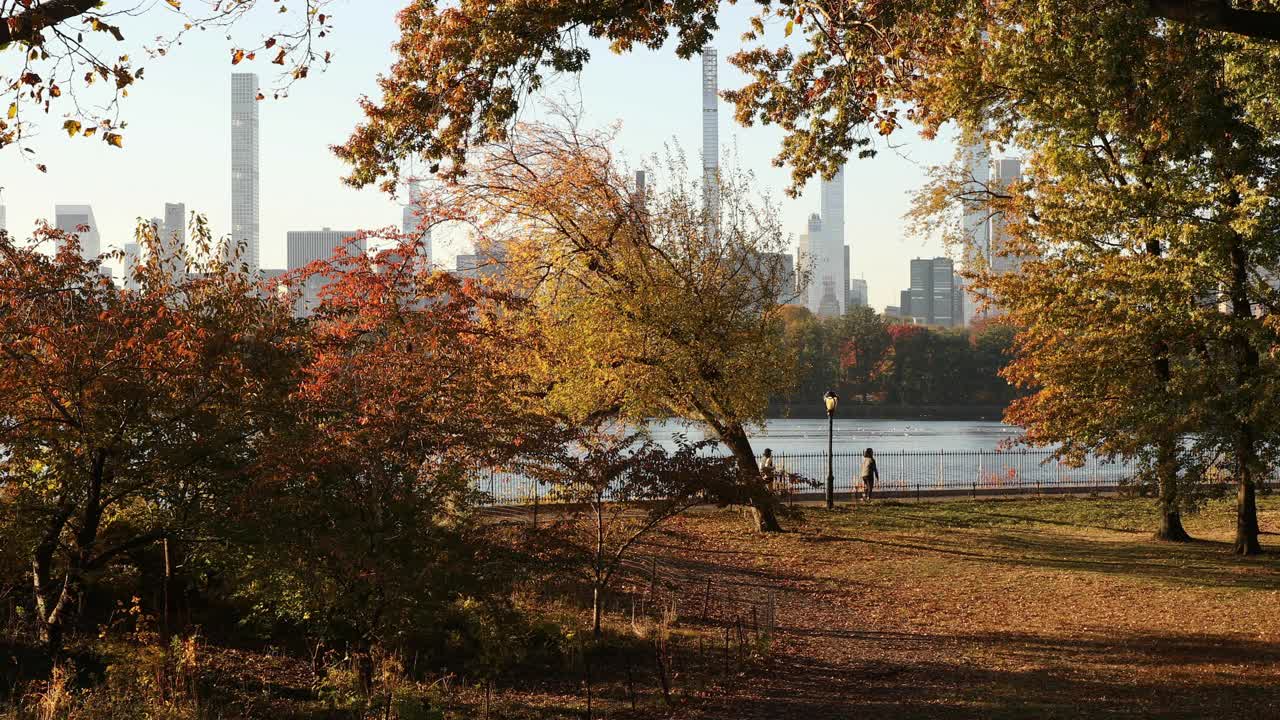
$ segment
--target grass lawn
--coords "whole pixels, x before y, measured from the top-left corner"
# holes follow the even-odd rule
[[[1280,718],[1280,534],[1262,536],[1270,555],[1240,559],[1229,554],[1234,520],[1230,501],[1214,501],[1201,513],[1185,519],[1194,544],[1164,544],[1149,539],[1154,516],[1150,499],[1050,499],[864,504],[830,511],[809,509],[789,522],[787,534],[750,536],[735,512],[698,513],[682,518],[643,551],[658,556],[662,574],[680,588],[681,616],[707,616],[724,625],[772,603],[776,606],[776,629],[768,656],[742,678],[684,715],[711,718],[1148,718]],[[1265,497],[1260,507],[1263,532],[1280,533],[1280,501]]]

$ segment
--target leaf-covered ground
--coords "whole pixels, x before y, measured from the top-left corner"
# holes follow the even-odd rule
[[[736,616],[775,603],[777,627],[769,655],[744,681],[728,684],[725,695],[708,699],[688,714],[709,718],[1068,718],[1091,717],[1279,718],[1280,710],[1280,546],[1280,502],[1265,498],[1262,504],[1263,543],[1273,554],[1242,559],[1229,555],[1234,519],[1229,501],[1217,501],[1185,522],[1196,543],[1177,545],[1150,541],[1151,501],[1136,499],[1038,499],[1034,500],[928,503],[875,503],[828,511],[810,509],[783,534],[763,537],[745,534],[734,512],[689,515],[648,548],[683,584],[683,614],[700,615],[704,604],[723,603]]]

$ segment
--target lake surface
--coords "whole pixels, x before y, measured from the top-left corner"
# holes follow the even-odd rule
[[[843,419],[837,417],[834,424],[834,448],[836,452],[860,452],[869,446],[880,452],[911,451],[955,451],[996,450],[1002,441],[1010,441],[1020,436],[1020,429],[997,421],[902,420]],[[801,453],[826,452],[828,425],[827,419],[773,419],[763,428],[749,428],[753,448],[758,453],[767,447],[778,453]],[[655,440],[666,446],[673,446],[675,435],[682,433],[691,440],[715,437],[697,426],[686,426],[673,420],[651,425],[651,431]]]

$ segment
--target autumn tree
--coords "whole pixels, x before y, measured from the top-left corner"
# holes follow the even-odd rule
[[[470,518],[479,498],[474,482],[480,471],[503,466],[538,445],[544,425],[534,411],[523,369],[509,361],[509,350],[522,343],[501,298],[472,282],[423,266],[419,242],[395,237],[392,246],[368,254],[353,243],[295,273],[297,283],[319,279],[320,303],[307,320],[300,384],[285,403],[291,419],[278,428],[279,439],[265,455],[259,483],[238,505],[237,539],[253,552],[234,571],[264,620],[300,627],[324,642],[364,652],[376,643],[399,648],[416,639],[424,652],[440,650],[466,597],[485,600],[501,589],[486,573],[485,544]],[[433,214],[422,221],[428,228],[441,220]]]
[[[722,93],[735,105],[739,122],[775,124],[786,133],[776,162],[792,167],[795,190],[815,174],[831,176],[850,155],[874,155],[873,139],[914,121],[931,134],[951,118],[980,115],[986,106],[980,93],[961,106],[938,102],[933,83],[955,66],[959,50],[981,47],[984,30],[1060,21],[1065,26],[1094,12],[1096,4],[1072,0],[1045,3],[1028,0],[901,0],[852,3],[841,0],[756,0],[757,11],[743,48],[729,59],[750,78],[744,87]],[[391,187],[408,157],[424,157],[448,174],[464,171],[469,148],[506,139],[519,110],[550,76],[583,70],[591,55],[578,41],[582,33],[608,41],[613,51],[624,52],[639,46],[657,49],[673,36],[678,57],[695,56],[716,31],[721,0],[536,4],[471,0],[445,6],[431,0],[415,0],[400,16],[401,37],[395,47],[398,60],[381,82],[381,99],[364,103],[366,120],[337,152],[353,165],[348,181],[360,186],[381,181]],[[1269,7],[1241,6],[1226,0],[1124,0],[1107,8],[1133,21],[1229,33],[1269,41],[1280,39],[1280,12]],[[1097,37],[1098,27],[1075,27],[1078,41]]]
[[[610,151],[611,134],[586,132],[568,124],[528,125],[514,141],[486,148],[480,170],[449,189],[461,207],[477,208],[493,255],[501,257],[505,288],[522,301],[520,316],[541,338],[537,353],[527,362],[551,412],[568,426],[615,414],[639,423],[655,417],[675,417],[705,425],[737,459],[741,475],[740,496],[730,500],[750,504],[759,530],[778,530],[774,498],[763,483],[746,427],[764,421],[769,394],[789,386],[789,369],[780,340],[779,301],[791,281],[780,253],[787,249],[773,208],[755,198],[748,177],[730,174],[721,177],[721,216],[712,218],[702,209],[701,188],[679,160],[641,194]]]
[[[980,273],[978,286],[993,290],[993,302],[1027,327],[1009,377],[1040,390],[1016,406],[1009,417],[1026,425],[1033,440],[1147,456],[1161,489],[1161,538],[1187,539],[1178,517],[1184,498],[1189,440],[1201,451],[1232,456],[1238,493],[1237,553],[1258,552],[1254,494],[1258,476],[1268,464],[1275,370],[1266,360],[1275,344],[1268,317],[1274,292],[1267,278],[1277,263],[1274,198],[1277,139],[1273,113],[1260,102],[1265,86],[1233,69],[1270,61],[1270,52],[1240,39],[1179,25],[1165,25],[1115,9],[1078,18],[1048,18],[1014,27],[993,27],[981,50],[955,59],[947,82],[934,85],[940,104],[958,104],[975,86],[990,99],[989,136],[1028,149],[1028,180],[1011,188],[988,192],[1009,229],[1011,254],[1041,258],[1013,274]],[[959,197],[933,194],[935,211]],[[949,186],[962,194],[967,183],[960,177]]]
[[[127,123],[121,116],[121,106],[131,87],[145,76],[144,57],[156,61],[181,44],[189,34],[207,31],[226,33],[240,20],[256,12],[271,13],[283,20],[279,30],[247,42],[236,42],[228,35],[231,66],[261,57],[280,69],[280,81],[272,92],[279,97],[291,83],[306,76],[312,67],[329,63],[330,53],[316,45],[332,31],[332,17],[326,11],[332,0],[304,0],[286,5],[277,0],[167,0],[143,5],[117,0],[0,0],[0,109],[0,149],[13,145],[29,150],[39,116],[53,114],[63,118],[62,129],[71,137],[93,138],[121,148]],[[149,18],[168,26],[161,34],[137,43],[126,41],[134,27]]]
[[[0,497],[11,506],[29,557],[36,620],[43,640],[57,652],[65,626],[81,604],[87,584],[135,550],[162,540],[182,541],[247,482],[257,446],[290,374],[290,363],[279,342],[288,335],[290,319],[282,309],[256,293],[250,280],[220,261],[194,264],[177,284],[157,265],[135,268],[142,290],[120,290],[98,271],[100,258],[83,259],[75,236],[41,226],[30,243],[19,244],[0,232],[0,439]],[[146,241],[158,258],[161,245],[151,236]]]

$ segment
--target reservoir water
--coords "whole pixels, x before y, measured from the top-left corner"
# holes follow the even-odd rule
[[[920,452],[949,451],[998,450],[1002,442],[1013,442],[1020,434],[1020,428],[991,421],[842,419],[837,416],[834,425],[833,445],[836,453],[853,453],[871,447],[880,452],[916,451]],[[764,427],[748,428],[753,448],[758,454],[767,447],[778,453],[813,453],[826,451],[828,428],[827,419],[770,419]],[[698,426],[687,426],[674,421],[651,424],[651,431],[655,440],[666,446],[673,446],[675,435],[682,433],[690,440],[712,439],[715,435]]]

